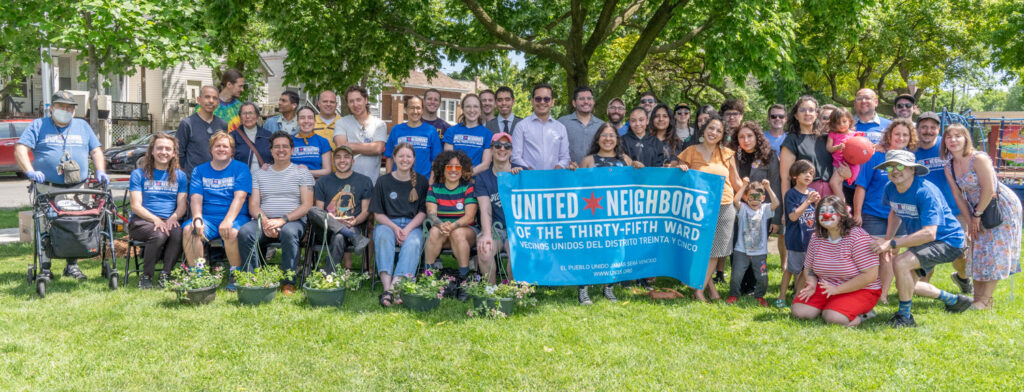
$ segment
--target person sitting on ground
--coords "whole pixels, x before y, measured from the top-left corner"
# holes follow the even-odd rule
[[[342,142],[333,152],[334,174],[319,178],[314,188],[314,205],[310,210],[308,215],[314,225],[321,230],[327,229],[331,260],[322,268],[329,273],[334,272],[335,264],[344,260],[345,269],[351,269],[351,258],[345,251],[347,242],[354,244],[353,252],[361,253],[371,240],[361,234],[361,229],[369,216],[369,207],[373,186],[372,179],[353,170],[354,156],[353,150]]]
[[[190,179],[190,205],[192,217],[183,224],[183,246],[189,266],[195,266],[198,259],[204,256],[203,242],[223,239],[224,250],[230,266],[227,289],[234,292],[234,271],[240,269],[241,261],[238,245],[238,230],[250,220],[247,197],[252,190],[252,179],[248,166],[232,159],[234,152],[234,140],[227,132],[219,131],[212,135],[209,142],[212,160],[195,168]]]
[[[394,295],[394,285],[404,278],[412,279],[416,271],[423,243],[421,225],[426,216],[425,199],[428,189],[428,179],[414,171],[417,150],[409,143],[400,143],[395,146],[389,159],[394,163],[395,170],[379,177],[375,185],[369,211],[374,214],[376,224],[373,233],[377,269],[384,291],[379,298],[380,304],[385,307],[389,307],[396,302]],[[396,263],[395,247],[400,246]]]
[[[820,316],[828,323],[853,327],[874,315],[873,309],[881,293],[878,275],[879,260],[871,250],[871,238],[864,230],[857,226],[847,211],[846,203],[837,195],[824,197],[818,204],[816,214],[817,225],[808,245],[805,261],[806,284],[798,293],[791,310],[793,316],[800,319],[814,319]]]
[[[185,173],[178,168],[177,140],[171,135],[159,133],[153,136],[147,150],[142,167],[132,171],[130,178],[129,192],[132,216],[129,222],[129,232],[131,239],[145,243],[143,271],[138,283],[141,289],[151,289],[156,262],[161,259],[163,268],[158,282],[161,288],[170,280],[171,269],[176,265],[181,252],[182,230],[179,220],[185,215],[187,203],[188,183]]]
[[[470,270],[469,265],[471,248],[475,241],[478,230],[474,227],[477,208],[474,185],[471,181],[471,162],[463,151],[445,151],[435,159],[432,169],[434,176],[433,182],[427,192],[426,203],[427,218],[432,225],[425,246],[425,260],[436,260],[440,254],[443,246],[449,245],[458,263],[458,279],[465,280]],[[427,266],[439,271],[442,267],[438,261]],[[462,292],[459,297],[466,297]]]
[[[272,135],[270,140],[274,163],[266,170],[254,171],[252,189],[248,204],[249,214],[257,219],[246,223],[239,231],[239,244],[245,264],[245,269],[250,271],[260,265],[258,258],[264,254],[262,249],[270,239],[278,239],[281,245],[281,258],[280,269],[295,272],[300,249],[300,243],[305,231],[305,216],[313,203],[313,178],[308,169],[291,162],[291,153],[294,147],[292,136],[282,130]],[[282,283],[282,291],[286,296],[295,292],[294,279],[286,279]]]

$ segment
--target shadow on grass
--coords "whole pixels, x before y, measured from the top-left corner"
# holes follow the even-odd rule
[[[13,272],[7,272],[0,275],[0,285],[6,286],[12,283],[17,283],[15,285],[7,287],[2,291],[13,297],[38,298],[36,291],[36,283],[27,281],[27,265],[25,271],[21,273]],[[54,279],[47,283],[46,288],[46,292],[47,296],[54,294],[75,292],[87,288],[92,280],[98,280],[105,288],[106,284],[106,280],[101,278],[91,277],[87,282],[81,282],[69,277],[61,277],[58,270],[54,275]]]

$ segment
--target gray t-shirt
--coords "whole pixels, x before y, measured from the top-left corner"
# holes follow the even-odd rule
[[[358,143],[386,142],[388,138],[387,127],[383,121],[371,115],[369,117],[365,128],[351,115],[347,115],[336,122],[334,136],[345,135],[349,142]],[[374,155],[356,154],[354,158],[353,167],[353,171],[366,176],[370,178],[371,182],[375,183],[380,174],[381,160],[381,154]]]
[[[307,168],[297,165],[291,164],[281,172],[275,171],[272,167],[267,170],[256,170],[253,174],[253,189],[260,192],[260,208],[268,218],[278,218],[286,215],[297,208],[301,203],[301,186],[313,187],[315,180]]]

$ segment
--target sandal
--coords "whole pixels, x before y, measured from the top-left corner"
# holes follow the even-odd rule
[[[379,295],[379,302],[382,307],[391,307],[394,303],[394,298],[392,294],[392,293],[386,291]]]

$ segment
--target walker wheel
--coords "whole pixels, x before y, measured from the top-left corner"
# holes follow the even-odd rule
[[[118,275],[115,273],[110,273],[108,285],[109,289],[113,291],[118,289]]]
[[[46,294],[46,281],[44,280],[38,280],[36,283],[36,291],[39,297],[41,298],[45,298]]]
[[[28,268],[27,277],[28,283],[31,283],[35,281],[36,275],[35,267],[33,266],[29,266]]]

